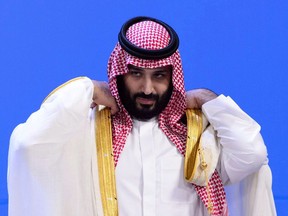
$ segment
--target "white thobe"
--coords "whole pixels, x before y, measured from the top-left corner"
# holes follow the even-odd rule
[[[9,152],[8,168],[9,216],[88,216],[103,215],[99,190],[95,141],[94,116],[90,109],[94,87],[90,79],[84,78],[65,85],[48,97],[39,110],[31,115],[25,123],[18,126],[12,133]],[[135,121],[132,132],[129,136],[124,149],[120,156],[116,171],[117,190],[120,216],[148,215],[205,215],[206,211],[193,188],[190,184],[185,183],[183,179],[183,159],[175,147],[158,127],[157,121],[153,120],[148,122]],[[229,98],[221,96],[203,105],[203,112],[215,129],[222,151],[218,168],[224,183],[236,182],[256,171],[266,162],[266,149],[259,133],[260,128],[258,124],[246,114]]]
[[[116,170],[116,176],[120,215],[123,216],[141,215],[145,216],[168,215],[180,215],[184,216],[193,215],[208,215],[207,211],[197,194],[192,184],[185,182],[183,175],[184,159],[175,146],[167,137],[159,127],[156,118],[148,121],[142,121],[134,120],[132,132],[128,137],[126,144],[123,151],[120,156]],[[266,150],[259,132],[259,126],[247,115],[229,98],[222,96],[206,104],[203,108],[204,112],[210,113],[210,121],[214,121],[215,127],[220,127],[217,131],[223,147],[218,167],[217,168],[223,181],[227,184],[238,182],[251,173],[257,171],[266,158]],[[253,142],[247,142],[251,137],[253,137]],[[232,127],[237,133],[231,132]],[[227,109],[230,105],[233,109]]]
[[[119,159],[116,169],[116,176],[119,211],[119,216],[129,216],[136,215],[140,216],[173,215],[204,215],[203,212],[207,212],[204,206],[198,196],[192,184],[185,182],[184,177],[183,165],[184,159],[175,146],[162,131],[159,127],[156,119],[148,121],[133,121],[133,128],[131,134],[129,134],[127,141]]]

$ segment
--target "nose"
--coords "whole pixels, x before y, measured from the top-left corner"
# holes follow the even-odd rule
[[[148,95],[152,93],[153,93],[154,89],[153,87],[153,83],[151,79],[150,78],[146,78],[143,83],[143,89],[142,89],[144,93],[144,94]]]

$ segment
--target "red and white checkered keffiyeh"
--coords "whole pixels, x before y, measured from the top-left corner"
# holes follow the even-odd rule
[[[173,54],[166,58],[158,60],[152,60],[142,59],[132,56],[122,49],[122,48],[118,42],[112,52],[108,64],[108,76],[110,89],[112,94],[115,98],[120,110],[119,112],[112,117],[113,145],[113,152],[116,167],[118,159],[124,147],[128,135],[132,128],[132,120],[122,103],[121,103],[117,87],[116,76],[128,73],[128,64],[144,68],[154,68],[172,65],[172,78],[173,90],[171,98],[167,106],[159,116],[159,126],[172,142],[174,143],[181,154],[185,155],[187,128],[180,121],[181,117],[185,114],[186,104],[183,71],[180,55],[178,50]],[[161,25],[152,21],[141,21],[130,26],[126,34],[127,39],[136,46],[149,50],[155,50],[164,48],[169,44],[170,36],[166,29]],[[226,202],[224,188],[221,180],[217,172],[215,172],[209,182],[211,190],[210,192],[213,205],[213,210],[212,215],[223,215],[223,207]],[[195,186],[196,191],[206,207],[208,206],[208,196],[206,187]]]

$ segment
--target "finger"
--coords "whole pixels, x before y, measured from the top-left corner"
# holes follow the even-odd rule
[[[91,109],[92,107],[92,109],[98,105],[94,102],[92,102],[90,106]]]
[[[117,105],[115,100],[113,104],[110,105],[112,106],[109,106],[111,110],[111,114],[113,115],[117,113],[119,110],[118,106]]]
[[[187,108],[193,109],[194,108],[198,108],[198,106],[197,102],[195,98],[195,94],[194,96],[193,92],[189,91],[187,92],[186,93],[186,102]]]

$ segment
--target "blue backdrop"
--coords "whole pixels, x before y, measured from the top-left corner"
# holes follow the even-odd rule
[[[262,125],[262,133],[268,147],[270,163],[273,174],[273,187],[278,215],[285,215],[285,205],[287,213],[288,199],[288,188],[286,184],[288,180],[288,146],[284,136],[288,131],[286,120],[288,116],[286,111],[287,99],[286,95],[288,64],[288,2],[283,0],[240,0],[189,0],[165,0],[124,0],[120,1],[114,0],[72,0],[68,1],[60,0],[0,0],[0,69],[1,75],[0,86],[1,90],[0,133],[0,216],[6,216],[8,199],[6,175],[7,171],[7,159],[10,135],[14,127],[18,124],[25,121],[30,114],[38,109],[42,101],[51,90],[67,80],[77,76],[85,75],[98,80],[106,80],[106,63],[111,51],[115,45],[120,27],[128,18],[139,15],[154,16],[167,22],[176,29],[181,39],[180,50],[182,55],[187,89],[198,87],[207,87],[225,95],[229,95],[246,111]]]

